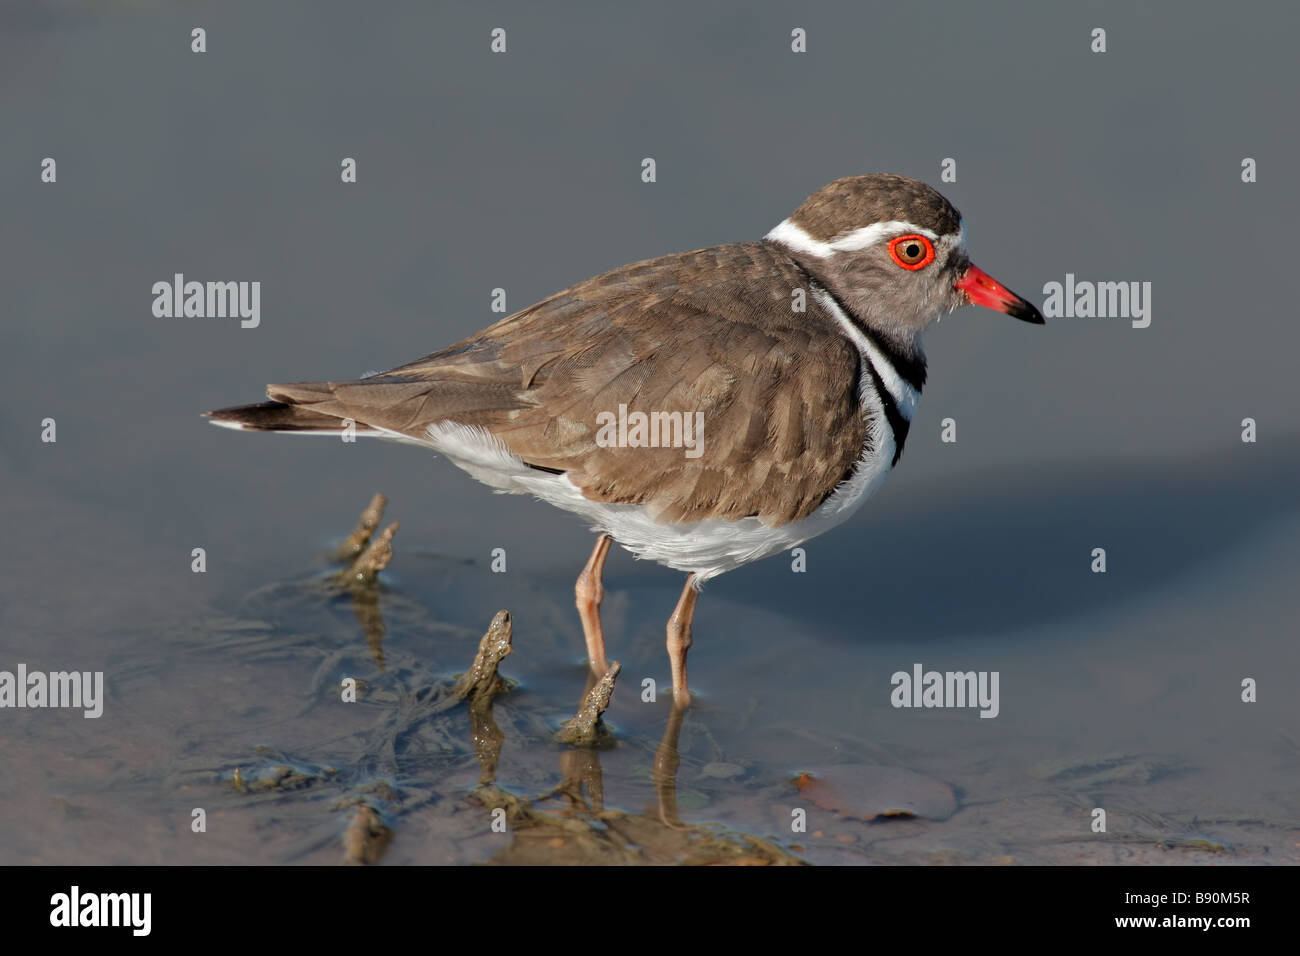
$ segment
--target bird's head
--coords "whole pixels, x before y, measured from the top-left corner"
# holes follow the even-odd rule
[[[922,329],[963,304],[981,305],[1034,324],[1044,322],[1039,310],[970,262],[962,216],[939,192],[919,181],[892,174],[872,174],[838,179],[816,192],[765,237],[791,255],[863,324],[902,343],[913,343]]]

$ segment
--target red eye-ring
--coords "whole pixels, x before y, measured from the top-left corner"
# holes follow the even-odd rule
[[[923,268],[931,263],[935,257],[934,247],[930,240],[924,236],[912,234],[898,237],[888,242],[888,250],[891,257],[896,264],[905,269],[915,271]]]

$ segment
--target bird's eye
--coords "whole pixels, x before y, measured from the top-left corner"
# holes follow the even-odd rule
[[[905,269],[913,271],[921,269],[930,264],[935,256],[934,246],[928,238],[918,235],[904,235],[891,240],[888,245],[889,254],[895,263]]]

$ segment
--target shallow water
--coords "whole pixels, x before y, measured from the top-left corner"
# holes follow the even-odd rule
[[[1161,595],[1096,595],[1092,609],[1054,615],[1044,600],[1025,623],[990,633],[886,634],[855,617],[853,593],[810,595],[755,579],[753,595],[712,585],[701,604],[691,661],[697,702],[682,720],[669,804],[657,786],[656,755],[671,722],[670,695],[643,702],[642,680],[668,686],[656,615],[673,602],[671,581],[626,587],[612,574],[606,614],[611,649],[624,665],[606,721],[614,736],[610,749],[575,751],[550,739],[584,690],[581,640],[565,590],[513,573],[495,575],[482,564],[400,544],[378,594],[383,639],[363,625],[350,594],[331,585],[323,560],[310,561],[237,599],[154,592],[132,566],[111,564],[118,585],[83,626],[85,668],[103,668],[111,694],[98,721],[59,711],[10,711],[2,814],[6,862],[338,862],[344,858],[344,834],[360,803],[375,808],[391,835],[380,858],[388,862],[609,861],[607,844],[548,829],[491,831],[490,808],[475,803],[482,770],[466,708],[405,724],[409,701],[466,669],[491,608],[511,606],[516,649],[500,668],[513,685],[492,708],[503,737],[493,781],[547,819],[607,832],[596,810],[623,811],[640,821],[637,858],[663,863],[689,857],[661,817],[770,838],[797,859],[827,863],[1022,862],[1295,862],[1297,748],[1290,700],[1277,700],[1264,670],[1260,704],[1237,702],[1241,655],[1292,664],[1294,652],[1265,627],[1245,633],[1236,623],[1287,581],[1295,560],[1295,515],[1188,568],[1182,588],[1205,596],[1174,615]],[[1001,711],[989,721],[973,711],[892,708],[890,674],[916,662],[938,669],[998,670]],[[56,669],[74,641],[48,636],[11,652],[34,668]],[[603,803],[544,796],[575,775],[575,759],[597,774]],[[794,785],[801,772],[842,789],[829,805]],[[339,701],[344,676],[363,682],[360,703]],[[1088,831],[1093,807],[1108,811],[1108,835]],[[811,602],[817,612],[799,620],[778,603]],[[189,832],[194,807],[207,811],[207,833]],[[955,575],[963,555],[947,551],[940,571]],[[806,832],[791,832],[792,810],[807,812]],[[913,809],[923,817],[876,816],[892,808]],[[32,607],[10,594],[7,612]]]

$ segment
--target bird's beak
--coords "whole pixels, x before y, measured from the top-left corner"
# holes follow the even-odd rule
[[[1012,292],[975,265],[970,264],[963,275],[955,284],[955,288],[962,292],[969,303],[993,309],[1034,324],[1046,324],[1038,309],[1025,299]]]

